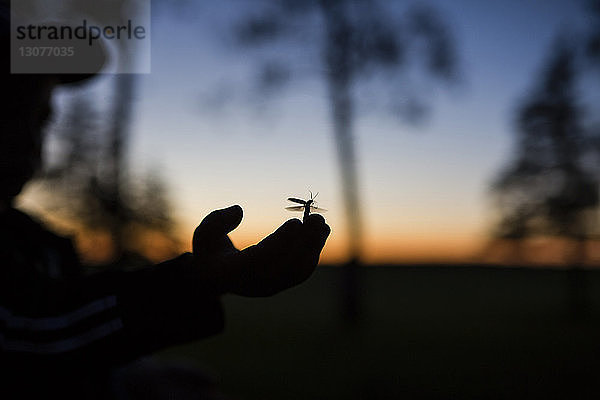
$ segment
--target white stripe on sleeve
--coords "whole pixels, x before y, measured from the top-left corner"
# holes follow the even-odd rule
[[[58,316],[52,317],[35,318],[19,316],[15,315],[9,310],[0,306],[0,322],[4,322],[7,328],[19,330],[40,331],[56,330],[68,327],[86,318],[112,308],[116,306],[117,302],[115,294],[101,299],[96,300],[81,307],[75,310]]]
[[[29,341],[7,340],[0,334],[0,348],[6,351],[42,354],[55,354],[70,351],[86,345],[92,342],[103,338],[117,331],[123,327],[120,317],[102,325],[96,326],[84,333],[69,338],[47,343],[38,343]]]

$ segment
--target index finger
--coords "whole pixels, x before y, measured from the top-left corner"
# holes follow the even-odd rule
[[[305,220],[303,226],[304,230],[304,234],[305,240],[309,247],[313,249],[318,249],[319,251],[323,248],[328,237],[332,229],[326,224],[325,219],[321,215],[317,214],[310,214]]]

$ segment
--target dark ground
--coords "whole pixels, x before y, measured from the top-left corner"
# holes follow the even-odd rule
[[[360,270],[363,292],[362,320],[355,328],[345,327],[340,317],[340,268],[323,267],[304,285],[268,299],[249,299],[232,296],[225,298],[227,327],[222,335],[194,344],[165,351],[161,356],[171,358],[190,357],[215,375],[223,391],[236,399],[334,399],[495,398],[499,399],[600,398],[600,271],[585,271],[582,277],[563,270],[485,267],[420,266],[416,267],[367,267]]]

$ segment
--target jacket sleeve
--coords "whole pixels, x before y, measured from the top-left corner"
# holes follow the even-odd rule
[[[84,365],[104,366],[116,365],[169,346],[183,343],[218,333],[224,328],[224,318],[219,296],[211,290],[210,284],[199,277],[198,266],[192,264],[193,255],[187,253],[177,258],[158,265],[133,271],[115,271],[65,279],[43,279],[27,282],[13,276],[10,285],[16,285],[7,297],[5,292],[0,301],[0,356],[12,366],[24,365],[42,368],[73,367]]]

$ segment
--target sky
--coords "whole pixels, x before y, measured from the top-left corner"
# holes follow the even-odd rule
[[[309,191],[319,192],[318,205],[329,210],[324,215],[333,231],[322,256],[322,262],[339,262],[345,260],[347,239],[337,159],[325,82],[319,73],[317,31],[299,48],[280,47],[270,50],[284,54],[299,72],[283,90],[268,95],[255,90],[256,52],[233,44],[230,23],[249,11],[242,1],[210,1],[175,11],[156,6],[152,10],[151,74],[139,76],[129,148],[131,169],[138,171],[156,169],[166,178],[182,238],[190,238],[195,226],[212,210],[239,203],[246,213],[242,224],[231,236],[240,248],[257,242],[290,217],[298,216],[285,210],[287,197],[309,197]],[[358,108],[354,131],[364,224],[364,259],[370,263],[477,261],[493,227],[494,214],[488,185],[511,157],[514,111],[540,72],[557,32],[579,28],[586,22],[580,2],[562,0],[428,1],[443,14],[455,39],[461,79],[449,87],[440,84],[429,87],[431,112],[424,122],[412,126],[378,106],[379,93],[357,94]],[[402,13],[409,1],[382,1],[394,13]],[[110,77],[100,78],[90,90],[102,91]]]

